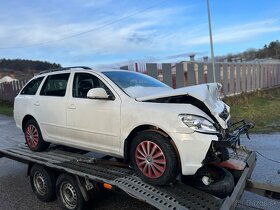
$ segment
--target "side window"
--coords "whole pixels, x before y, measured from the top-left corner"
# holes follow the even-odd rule
[[[47,96],[56,96],[61,97],[65,96],[67,85],[68,80],[70,75],[70,73],[65,73],[63,74],[57,74],[48,76],[44,83],[44,84],[40,92],[40,95]]]
[[[105,90],[109,96],[113,96],[113,94],[110,90],[100,79],[93,75],[88,73],[75,73],[73,84],[73,87],[72,94],[74,98],[87,98],[87,94],[90,89],[95,88],[101,88],[105,89]]]
[[[23,95],[35,95],[44,77],[41,77],[34,79],[29,82],[23,89],[20,94]]]

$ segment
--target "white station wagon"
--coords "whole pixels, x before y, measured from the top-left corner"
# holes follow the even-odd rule
[[[226,146],[234,145],[240,136],[228,134],[228,129],[230,117],[228,106],[219,99],[219,94],[221,86],[217,83],[206,84],[176,89],[172,88],[153,78],[143,74],[127,71],[117,70],[95,71],[87,67],[69,67],[40,73],[28,82],[15,99],[14,108],[14,116],[17,126],[23,130],[27,144],[32,151],[42,151],[47,149],[50,143],[68,146],[89,151],[96,151],[119,158],[132,165],[135,171],[144,181],[156,185],[162,185],[172,182],[178,174],[187,175],[193,175],[203,165],[212,161],[223,161],[223,152]]]

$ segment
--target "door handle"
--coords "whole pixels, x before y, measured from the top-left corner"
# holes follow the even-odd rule
[[[76,109],[76,106],[73,104],[72,104],[68,106],[68,109]]]
[[[40,105],[39,101],[37,101],[33,104],[36,106],[39,106]]]

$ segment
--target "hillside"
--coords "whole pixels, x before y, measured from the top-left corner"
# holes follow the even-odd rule
[[[11,76],[12,78],[21,79],[28,79],[38,72],[50,69],[62,67],[61,66],[60,64],[52,63],[45,61],[37,61],[21,59],[7,59],[3,58],[5,59],[0,59],[0,78],[4,77],[5,76]]]
[[[237,59],[237,58],[241,59],[242,58],[246,60],[247,61],[258,59],[272,58],[276,59],[280,59],[280,44],[279,40],[275,40],[277,41],[273,41],[268,44],[265,44],[263,48],[259,49],[250,48],[243,52],[235,54],[228,54],[222,58],[226,58],[228,61],[232,61]]]

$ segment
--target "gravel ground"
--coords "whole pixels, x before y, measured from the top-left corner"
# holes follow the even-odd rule
[[[27,166],[23,164],[4,158],[0,158],[0,210],[13,209],[23,210],[28,209],[39,209],[43,210],[52,209],[52,210],[59,209],[57,201],[49,203],[44,203],[37,200],[30,187],[29,179],[26,175]],[[109,192],[99,197],[92,205],[93,209],[139,209],[143,210],[153,209],[152,207],[135,199],[132,198],[124,193],[113,193]],[[279,150],[280,152],[280,133],[274,134],[265,134],[251,135],[252,140],[242,139],[242,143],[246,145],[249,149],[255,150],[270,158],[275,159],[280,161]],[[268,160],[258,155],[257,165],[251,179],[269,183],[280,184],[280,174],[278,174],[278,170],[280,170],[280,164]],[[22,142],[24,138],[20,130],[14,126],[15,124],[12,118],[0,115],[0,148],[7,148]],[[280,209],[280,202],[275,201],[258,196],[248,192],[245,192],[242,197],[237,208],[238,209]]]

